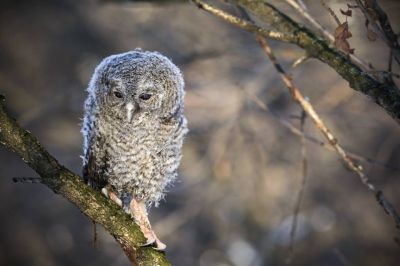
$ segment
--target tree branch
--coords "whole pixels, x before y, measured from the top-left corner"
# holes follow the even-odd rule
[[[5,110],[4,105],[5,97],[0,95],[0,143],[18,155],[34,170],[41,176],[42,182],[57,194],[61,195],[74,204],[83,213],[92,220],[100,224],[109,232],[110,232],[121,246],[133,265],[171,265],[167,260],[165,254],[155,250],[151,247],[142,247],[146,240],[139,228],[130,216],[125,213],[122,209],[82,182],[80,177],[67,169],[63,166],[43,148],[34,136],[29,132],[21,128],[14,119],[9,116]]]
[[[303,137],[309,142],[331,151],[335,151],[332,145],[329,144],[311,135],[304,133],[289,121],[285,119],[277,114],[272,110],[263,102],[261,100],[257,95],[249,93],[250,92],[246,91],[248,95],[249,99],[250,99],[262,110],[269,114],[283,126],[287,128],[291,133],[301,138]],[[347,155],[354,161],[364,162],[371,164],[378,165],[387,169],[390,169],[394,171],[400,171],[400,168],[390,165],[384,162],[375,160],[346,150]]]
[[[305,191],[307,181],[308,177],[308,169],[307,150],[305,134],[305,122],[307,117],[307,113],[303,109],[301,113],[300,122],[300,129],[302,134],[301,139],[301,160],[302,166],[301,171],[302,173],[300,189],[299,189],[294,208],[292,222],[291,226],[290,235],[289,252],[287,260],[288,264],[291,264],[294,254],[294,243],[297,231],[297,227],[298,217],[300,209],[303,199]]]
[[[332,43],[334,42],[334,36],[328,31],[312,16],[310,14],[307,10],[305,3],[304,3],[300,0],[301,1],[295,0],[286,0],[287,3],[307,21],[315,28],[316,28],[319,33],[321,34],[328,40]],[[368,64],[368,63],[354,55],[355,54],[349,54],[350,58],[365,71],[371,68]]]
[[[397,229],[400,230],[400,216],[392,204],[386,199],[381,191],[377,189],[370,181],[368,177],[364,174],[362,166],[360,165],[351,158],[339,143],[336,137],[331,132],[309,101],[304,97],[300,91],[295,85],[292,80],[287,74],[273,53],[271,48],[265,36],[259,31],[254,31],[256,39],[276,69],[281,79],[284,83],[289,91],[294,101],[300,105],[323,135],[334,149],[342,160],[343,162],[349,169],[357,174],[363,184],[367,187],[370,192],[374,194],[377,201],[388,215],[391,216]],[[225,12],[209,5],[200,0],[194,0],[197,4],[199,8],[202,8],[218,16],[220,14]],[[241,20],[240,18],[236,17],[235,20]],[[247,23],[252,23],[252,21],[247,20]],[[283,13],[282,16],[287,18]],[[238,2],[244,2],[239,0]],[[257,0],[251,2],[257,2]],[[398,102],[398,103],[400,107],[400,102]]]
[[[281,65],[277,60],[272,51],[270,46],[265,38],[256,34],[256,38],[260,45],[271,61],[278,72],[282,80],[285,84],[292,96],[293,100],[297,102],[309,116],[316,126],[335,150],[347,167],[358,175],[362,183],[367,187],[369,191],[375,195],[377,201],[388,215],[391,216],[397,229],[400,230],[400,216],[394,207],[385,197],[382,191],[378,190],[371,182],[364,172],[362,166],[353,160],[339,143],[337,139],[331,132],[313,107],[302,94],[299,89],[295,85],[291,79],[286,73]]]
[[[329,65],[349,83],[350,87],[370,97],[388,113],[392,117],[400,124],[400,90],[393,84],[383,83],[375,79],[365,72],[358,66],[351,62],[347,56],[335,48],[326,40],[318,37],[306,28],[297,23],[274,7],[274,6],[261,0],[232,0],[231,2],[242,6],[256,15],[262,21],[278,31],[273,34],[266,34],[264,29],[248,21],[241,19],[208,4],[200,0],[192,0],[198,7],[207,11],[229,22],[250,32],[258,34],[264,37],[295,44],[306,50],[307,54],[311,57],[316,58]]]
[[[361,10],[366,18],[376,31],[376,32],[381,38],[391,49],[396,62],[400,65],[400,46],[396,35],[393,30],[387,15],[383,9],[380,6],[376,0],[369,1],[364,5],[360,0],[356,0],[357,5]],[[378,25],[377,21],[379,23],[379,27]]]

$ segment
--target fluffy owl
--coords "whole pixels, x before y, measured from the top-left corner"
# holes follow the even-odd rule
[[[187,123],[183,114],[184,82],[181,72],[169,59],[157,52],[136,50],[111,56],[104,59],[96,68],[87,89],[88,95],[85,104],[82,132],[84,140],[83,151],[83,173],[84,181],[94,188],[99,190],[129,213],[140,227],[149,244],[155,244],[155,248],[160,250],[166,247],[156,236],[151,227],[147,217],[147,209],[152,205],[157,205],[164,195],[166,189],[176,178],[181,156],[181,150],[183,139],[187,131]]]

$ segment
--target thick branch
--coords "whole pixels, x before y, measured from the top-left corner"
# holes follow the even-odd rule
[[[339,143],[335,136],[331,132],[317,113],[313,107],[302,94],[298,88],[295,85],[291,79],[286,73],[274,55],[266,39],[260,35],[256,35],[257,40],[267,55],[274,65],[280,76],[291,94],[293,99],[297,102],[310,117],[313,122],[333,147],[341,158],[347,167],[358,175],[361,181],[368,189],[368,190],[374,194],[378,202],[383,208],[385,212],[393,218],[396,228],[400,230],[400,216],[394,207],[384,196],[382,191],[376,189],[376,188],[370,181],[363,171],[362,166],[356,163],[347,153]]]
[[[272,35],[263,33],[263,29],[245,20],[235,17],[200,0],[193,0],[199,7],[233,24],[251,32],[269,38],[295,44],[306,50],[307,54],[326,63],[345,79],[349,82],[350,87],[372,98],[376,103],[382,107],[400,124],[400,92],[395,85],[382,83],[376,80],[366,73],[359,67],[350,61],[347,55],[344,54],[329,44],[329,42],[323,39],[318,37],[303,26],[297,23],[270,4],[260,0],[233,0],[231,1],[244,7],[256,15],[262,21],[281,33]],[[252,24],[253,26],[249,27],[244,25]],[[230,15],[232,19],[227,19]]]
[[[318,21],[315,20],[313,16],[309,14],[305,5],[302,1],[294,0],[286,0],[287,3],[314,27],[321,34],[328,40],[332,43],[334,42],[334,36],[328,31],[323,27],[321,25]],[[355,55],[353,54],[349,54],[350,58],[354,62],[359,66],[365,71],[370,69],[370,66],[366,62]]]
[[[286,73],[274,55],[267,40],[261,31],[250,31],[255,33],[258,42],[271,61],[291,94],[293,100],[299,104],[308,115],[315,125],[318,128],[338,154],[347,167],[358,175],[361,181],[368,189],[368,190],[374,194],[378,202],[383,208],[385,212],[393,218],[397,229],[400,229],[400,216],[392,204],[386,199],[381,191],[376,189],[375,187],[364,173],[361,165],[359,165],[352,159],[338,142],[336,138],[325,124],[314,108],[295,85],[290,77]],[[209,5],[200,0],[195,0],[199,8],[202,8],[224,19],[225,15],[222,16],[225,12]],[[240,20],[242,19],[236,17],[234,20],[225,19],[230,22]],[[245,11],[243,12],[248,19],[247,23],[252,23],[248,17]],[[240,24],[232,23],[240,27]]]
[[[56,193],[61,195],[70,201],[92,220],[100,224],[109,232],[110,232],[121,245],[124,251],[133,265],[171,265],[167,260],[164,253],[157,251],[150,247],[141,247],[146,241],[138,226],[134,222],[132,218],[125,213],[122,209],[82,182],[80,177],[59,164],[57,160],[48,153],[31,133],[21,128],[6,112],[3,105],[4,101],[4,97],[0,95],[0,143],[20,156],[24,162],[25,162],[41,176],[42,182]]]

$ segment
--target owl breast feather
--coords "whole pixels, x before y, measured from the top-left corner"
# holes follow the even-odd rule
[[[186,120],[183,116],[175,121],[165,124],[147,119],[139,119],[131,124],[120,124],[116,121],[111,119],[104,119],[103,122],[96,131],[99,136],[97,141],[101,141],[104,151],[93,151],[96,158],[99,158],[97,162],[99,168],[104,168],[104,178],[108,184],[112,187],[124,203],[124,198],[134,197],[138,200],[144,200],[148,204],[157,204],[164,196],[166,188],[176,179],[177,171],[181,157],[181,150],[183,138],[187,131],[186,126]],[[102,156],[96,156],[96,153],[102,154]],[[101,146],[95,144],[93,147]]]

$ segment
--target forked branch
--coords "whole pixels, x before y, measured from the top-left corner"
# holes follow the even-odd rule
[[[132,218],[125,213],[122,209],[82,182],[80,177],[64,167],[42,147],[36,138],[29,132],[20,127],[14,119],[9,116],[4,107],[4,97],[0,95],[0,143],[15,153],[34,170],[41,176],[42,183],[74,204],[79,210],[96,223],[101,224],[118,242],[133,265],[157,265],[162,266],[171,265],[167,260],[165,254],[157,251],[150,247],[142,247],[146,240],[139,228],[134,222]]]
[[[348,56],[332,46],[329,41],[318,37],[305,27],[297,23],[270,4],[262,0],[234,0],[230,1],[247,9],[257,16],[257,18],[274,29],[274,31],[267,30],[251,22],[240,18],[204,2],[200,0],[192,0],[198,7],[211,13],[221,18],[230,23],[248,31],[264,37],[285,42],[290,42],[304,49],[309,57],[314,57],[329,65],[348,82],[351,88],[368,96],[385,110],[396,121],[400,124],[400,90],[393,84],[381,82],[375,79],[358,66],[351,61]]]
[[[363,171],[362,166],[356,163],[347,153],[339,143],[336,137],[330,131],[309,101],[307,101],[300,91],[295,85],[291,79],[286,73],[274,55],[270,46],[265,38],[259,35],[256,35],[257,40],[275,67],[292,96],[293,100],[297,102],[310,117],[314,124],[318,128],[338,154],[347,167],[358,175],[361,181],[368,189],[368,190],[374,194],[378,202],[383,208],[385,212],[393,218],[396,228],[400,230],[400,216],[394,207],[385,197],[382,191],[378,190],[370,181]]]
[[[287,74],[273,53],[266,37],[271,38],[271,36],[266,35],[260,30],[251,30],[255,27],[248,28],[241,27],[246,23],[257,27],[253,22],[233,16],[200,0],[193,0],[199,8],[203,9],[235,25],[248,30],[256,35],[256,39],[263,49],[266,54],[273,64],[282,80],[288,89],[294,101],[300,105],[323,135],[338,154],[347,167],[358,175],[361,181],[375,197],[386,213],[392,217],[397,229],[400,229],[400,217],[393,205],[385,198],[382,192],[373,185],[363,171],[362,166],[355,162],[347,153],[339,143],[337,139],[331,132],[309,101],[308,102],[301,92],[295,85],[292,80]],[[263,21],[268,22],[274,27],[285,32],[285,36],[297,36],[294,42],[306,49],[308,53],[320,59],[321,53],[334,53],[336,58],[330,58],[327,62],[329,65],[331,59],[335,61],[339,58],[342,64],[348,64],[349,68],[341,69],[335,69],[345,78],[350,76],[354,83],[363,82],[357,78],[367,78],[374,82],[378,82],[366,75],[359,68],[350,62],[347,58],[342,56],[340,52],[328,46],[323,41],[316,39],[312,43],[308,43],[309,38],[316,38],[313,34],[290,19],[271,5],[258,0],[251,1],[243,0],[237,1],[233,1],[247,8],[257,14]],[[400,98],[398,98],[392,103],[396,108],[400,108]],[[325,49],[317,53],[307,50],[315,45],[315,49]],[[400,112],[395,119],[400,123]],[[398,90],[396,98],[400,96]],[[348,73],[339,72],[344,71]],[[300,44],[303,43],[304,47]]]

